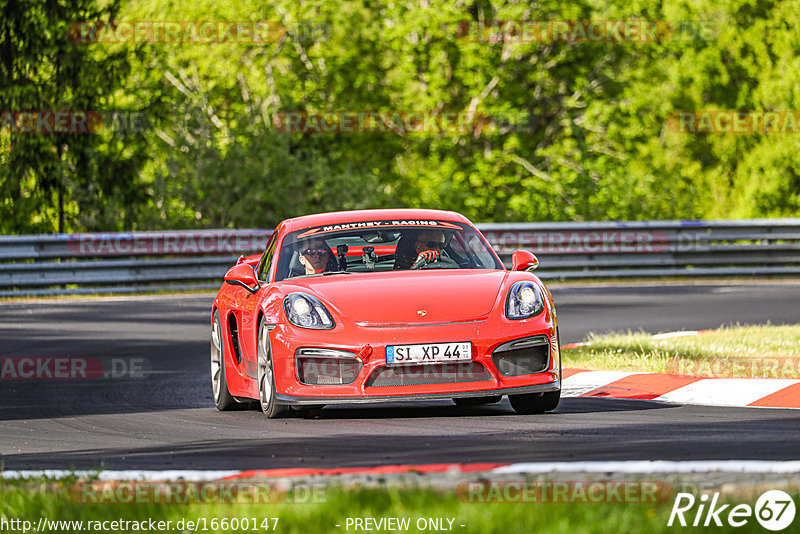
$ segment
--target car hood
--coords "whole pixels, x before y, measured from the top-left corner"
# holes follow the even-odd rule
[[[314,294],[330,306],[332,313],[336,312],[358,323],[379,324],[432,323],[467,321],[485,318],[494,309],[508,272],[496,270],[460,270],[456,271],[413,271],[344,275],[336,275],[308,280],[309,293]]]

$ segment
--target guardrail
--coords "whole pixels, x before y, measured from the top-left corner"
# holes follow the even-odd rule
[[[513,249],[523,248],[534,251],[540,258],[539,276],[548,280],[671,277],[767,277],[800,276],[800,219],[761,219],[756,220],[702,221],[569,222],[565,223],[489,223],[478,226],[508,266]],[[117,293],[189,288],[208,289],[219,287],[223,275],[239,256],[261,252],[272,230],[249,229],[114,233],[88,233],[44,235],[0,236],[0,296],[82,293]]]

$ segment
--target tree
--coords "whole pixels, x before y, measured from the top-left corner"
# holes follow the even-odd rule
[[[4,114],[4,126],[0,131],[0,227],[3,232],[62,232],[72,229],[107,229],[128,227],[135,217],[137,206],[147,202],[139,183],[139,171],[147,156],[147,140],[126,128],[108,124],[109,120],[124,119],[125,114],[110,114],[121,90],[129,79],[136,51],[125,45],[113,47],[83,43],[76,39],[75,24],[82,21],[113,22],[119,10],[119,0],[108,3],[92,0],[1,0],[0,5],[0,109]],[[151,103],[135,99],[136,90],[127,95],[133,111],[147,114]],[[63,112],[69,125],[64,132],[54,127],[55,112]],[[84,133],[83,123],[93,132],[100,119],[107,122],[95,133]],[[35,131],[22,132],[26,127]]]

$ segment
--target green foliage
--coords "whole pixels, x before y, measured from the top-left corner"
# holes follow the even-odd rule
[[[4,232],[49,231],[56,229],[61,193],[68,230],[272,226],[284,218],[310,212],[387,206],[436,207],[460,211],[476,221],[605,220],[795,216],[800,208],[800,134],[686,134],[668,128],[669,117],[677,111],[712,110],[786,111],[800,109],[799,0],[683,0],[666,3],[613,0],[542,1],[536,3],[492,0],[418,1],[309,0],[179,1],[64,2],[28,0],[1,4],[0,110],[59,109],[136,109],[148,114],[148,130],[136,135],[47,136],[0,133],[0,225]],[[274,42],[83,44],[67,40],[67,25],[80,20],[157,21],[277,21],[287,32]],[[460,29],[464,22],[494,20],[632,20],[669,21],[679,31],[657,42],[534,42],[472,40]],[[456,112],[493,119],[474,131],[429,133],[282,133],[274,125],[281,112],[390,111]]]
[[[0,132],[0,229],[4,232],[52,232],[57,230],[129,227],[134,220],[132,210],[146,202],[139,180],[140,167],[148,157],[149,139],[104,127],[99,134],[71,133],[16,133],[7,128]],[[152,118],[156,116],[150,108],[151,94],[130,89],[127,83],[138,78],[133,72],[143,56],[127,46],[99,51],[76,43],[71,39],[70,24],[74,21],[115,19],[119,9],[119,2],[106,3],[101,9],[94,0],[81,0],[68,2],[24,0],[0,3],[0,109],[4,112],[106,112],[125,109],[146,110]],[[133,105],[128,108],[120,107],[127,101]]]

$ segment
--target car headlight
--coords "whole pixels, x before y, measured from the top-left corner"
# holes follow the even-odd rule
[[[537,285],[529,281],[523,281],[513,284],[508,294],[506,302],[506,316],[513,320],[529,318],[542,312],[544,308],[544,300],[541,291]]]
[[[334,323],[329,313],[317,298],[304,293],[290,293],[284,300],[284,308],[289,321],[293,324],[299,327],[313,329],[328,329],[333,328]]]

